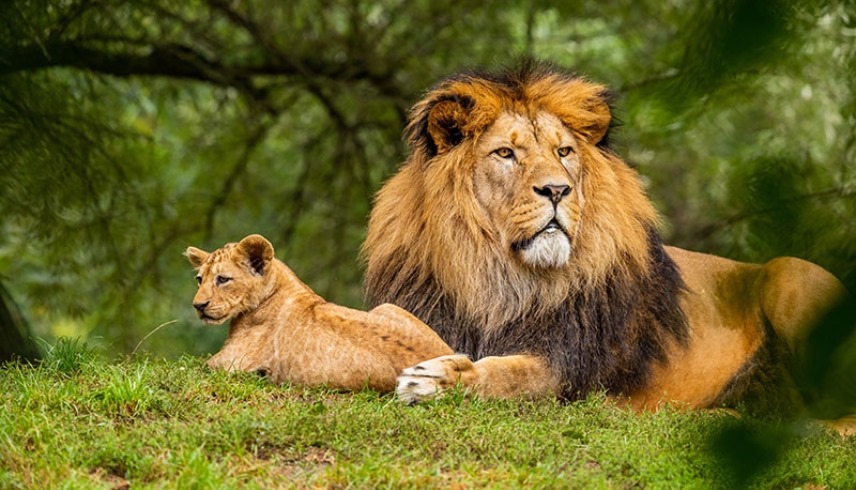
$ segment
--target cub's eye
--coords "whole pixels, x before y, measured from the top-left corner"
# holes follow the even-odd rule
[[[502,147],[494,151],[494,155],[495,154],[501,158],[505,159],[509,159],[514,157],[514,151],[511,149],[506,147]]]
[[[569,154],[573,152],[573,149],[569,146],[565,146],[567,147],[561,147],[557,149],[557,154],[561,157],[565,157],[569,155]]]
[[[197,285],[201,285],[202,281],[202,276],[196,276],[195,280],[196,278]]]
[[[217,276],[215,280],[217,285],[219,286],[229,282],[231,279],[230,277],[222,276]]]

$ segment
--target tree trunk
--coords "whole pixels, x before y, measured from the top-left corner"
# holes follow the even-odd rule
[[[36,344],[30,337],[29,326],[5,286],[0,281],[0,363],[16,359],[32,361],[40,357],[39,351]]]

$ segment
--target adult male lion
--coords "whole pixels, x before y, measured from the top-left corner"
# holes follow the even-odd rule
[[[606,136],[611,119],[606,88],[561,71],[550,65],[530,62],[501,73],[464,74],[439,82],[413,109],[406,133],[411,153],[398,172],[377,194],[362,252],[367,264],[365,286],[371,304],[389,302],[406,308],[437,331],[460,355],[438,357],[406,370],[399,380],[398,394],[406,400],[418,401],[458,383],[484,396],[553,395],[574,399],[601,388],[639,408],[653,408],[666,401],[693,407],[707,407],[740,400],[755,392],[752,381],[781,375],[782,356],[795,352],[815,319],[845,294],[841,282],[820,267],[796,258],[778,258],[759,266],[664,246],[657,232],[658,217],[635,172],[607,148]]]

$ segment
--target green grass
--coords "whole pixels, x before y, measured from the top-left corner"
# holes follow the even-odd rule
[[[810,424],[786,424],[709,412],[678,412],[670,409],[638,416],[596,396],[579,403],[477,400],[453,393],[440,400],[408,408],[391,397],[367,391],[353,394],[294,386],[275,386],[251,374],[232,375],[205,369],[203,358],[186,357],[174,362],[147,358],[116,362],[105,361],[79,345],[56,345],[39,367],[10,364],[0,369],[0,488],[141,488],[273,488],[277,487],[430,488],[731,488],[737,484],[730,464],[776,455],[770,464],[745,483],[752,488],[851,488],[856,480],[856,438],[843,440]],[[724,444],[723,434],[738,435],[739,446]],[[756,456],[744,449],[755,447],[775,449]]]

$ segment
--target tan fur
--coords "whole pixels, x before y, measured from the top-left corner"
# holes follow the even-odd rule
[[[631,397],[635,406],[652,408],[664,401],[679,401],[695,408],[708,407],[746,360],[754,354],[764,341],[764,324],[768,321],[788,352],[799,356],[802,343],[817,319],[845,295],[842,285],[827,272],[814,264],[794,258],[777,258],[763,265],[741,263],[722,258],[669,247],[668,252],[678,264],[687,283],[687,291],[683,296],[683,308],[689,318],[691,329],[691,341],[688,348],[673,347],[669,365],[659,366],[650,386]]]
[[[188,248],[185,254],[198,273],[199,289],[193,300],[200,318],[207,323],[216,324],[231,320],[228,337],[222,350],[208,360],[209,367],[264,373],[275,383],[290,382],[308,385],[325,385],[336,388],[358,390],[367,387],[383,392],[391,391],[401,370],[424,359],[453,353],[451,349],[426,325],[405,311],[393,305],[382,305],[368,312],[354,310],[326,302],[298,279],[286,265],[275,258],[272,245],[260,235],[250,235],[237,244],[229,244],[209,254],[194,247]]]
[[[439,324],[450,318],[472,318],[483,339],[490,339],[499,328],[558,307],[573,293],[605,289],[610,274],[629,277],[645,273],[651,265],[648,230],[657,224],[657,216],[636,172],[600,144],[612,117],[604,99],[605,87],[537,66],[520,85],[504,84],[489,76],[463,75],[440,83],[414,106],[407,132],[411,147],[410,157],[378,193],[363,248],[369,298],[399,303],[442,332],[455,349],[453,329]],[[798,355],[802,341],[815,321],[846,292],[838,280],[818,266],[794,258],[780,258],[763,265],[747,264],[673,248],[666,249],[687,286],[678,299],[686,320],[687,338],[662,338],[667,362],[653,362],[644,386],[620,397],[635,408],[651,409],[668,402],[695,409],[715,404],[733,379],[765,342],[782,342],[788,355]],[[472,361],[463,355],[443,356],[406,369],[399,381],[398,395],[411,402],[430,397],[459,382],[481,396],[550,396],[561,390],[564,381],[541,354],[528,352],[511,352]],[[535,237],[553,215],[552,202],[537,190],[547,184],[568,185],[571,191],[557,205],[555,215],[564,229],[571,252],[567,261],[562,262],[565,244],[560,238],[538,249],[555,262],[534,260],[514,247],[515,242]],[[506,147],[517,157],[511,163],[495,153]],[[574,150],[562,159],[556,151],[567,145]],[[767,323],[776,339],[768,339]],[[504,335],[526,335],[504,330]]]

